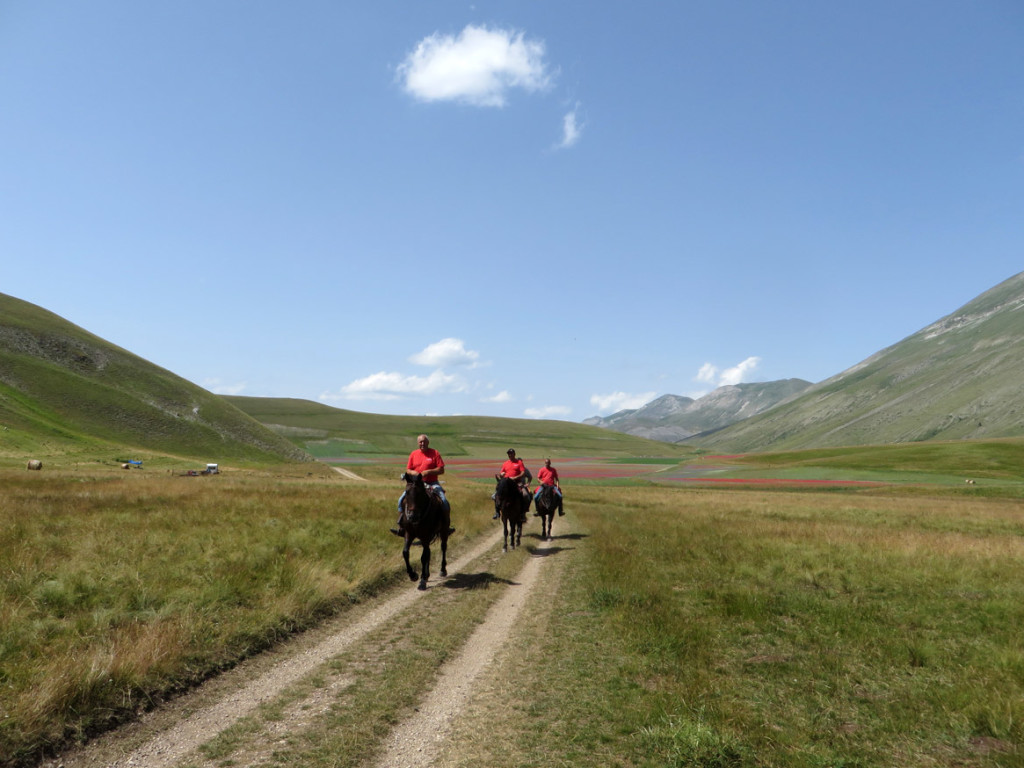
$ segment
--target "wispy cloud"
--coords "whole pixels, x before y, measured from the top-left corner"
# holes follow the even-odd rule
[[[599,413],[612,413],[622,410],[639,408],[654,399],[657,393],[651,392],[636,394],[631,394],[623,392],[615,392],[607,395],[595,394],[590,397],[590,403],[597,408]]]
[[[530,418],[536,418],[540,419],[564,417],[571,413],[571,408],[564,406],[545,406],[543,407],[533,407],[525,409],[524,415]]]
[[[511,402],[513,398],[507,390],[504,390],[492,396],[481,398],[481,402],[496,403],[504,403]]]
[[[408,396],[422,396],[443,393],[457,393],[467,391],[464,382],[457,376],[446,374],[440,370],[436,370],[427,376],[404,375],[394,372],[380,372],[354,381],[342,387],[338,394],[322,394],[320,400],[393,400]]]
[[[405,91],[421,101],[455,101],[483,107],[502,107],[506,104],[508,91],[516,87],[533,92],[548,87],[551,77],[544,62],[545,48],[543,41],[528,40],[522,32],[469,25],[456,36],[435,34],[420,41],[398,68],[398,74]]]
[[[445,338],[428,346],[420,352],[411,356],[408,360],[418,365],[441,368],[454,366],[475,365],[480,357],[478,352],[466,349],[463,340],[455,338]]]
[[[561,142],[559,143],[558,148],[565,149],[572,147],[578,142],[583,128],[583,124],[579,122],[578,116],[579,104],[564,116],[563,121],[563,130]]]
[[[723,370],[719,369],[711,363],[707,362],[702,366],[695,377],[695,380],[717,386],[733,385],[741,383],[755,371],[761,361],[760,357],[752,356],[747,358],[737,365]]]
[[[325,393],[320,396],[321,401],[344,400],[397,400],[405,398],[468,392],[471,388],[463,378],[445,371],[453,367],[476,368],[481,357],[478,351],[467,349],[463,340],[451,336],[431,344],[408,358],[411,363],[435,369],[428,376],[413,375],[392,371],[382,371],[355,380],[344,386],[336,393]]]

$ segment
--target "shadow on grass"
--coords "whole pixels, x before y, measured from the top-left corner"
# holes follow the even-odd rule
[[[533,545],[529,545],[527,548],[532,557],[546,557],[556,555],[572,549],[571,547],[559,547],[555,546],[543,547]]]
[[[484,573],[468,574],[458,574],[445,580],[442,586],[449,589],[472,589],[487,588],[493,584],[513,585],[517,583],[504,578],[500,578],[489,572]]]
[[[559,534],[552,535],[552,540],[560,540],[579,541],[587,538],[590,534],[577,533]],[[528,534],[524,534],[524,536],[538,540],[542,540],[540,533],[532,533]]]

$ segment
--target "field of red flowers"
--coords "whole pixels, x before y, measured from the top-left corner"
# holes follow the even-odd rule
[[[736,476],[745,469],[739,465],[724,463],[733,456],[706,456],[697,463],[682,464],[673,462],[631,461],[598,457],[562,457],[552,462],[564,484],[574,480],[599,481],[638,479],[661,483],[689,483],[770,485],[831,486],[879,485],[875,481]],[[446,461],[447,471],[472,479],[491,479],[500,469],[500,462],[492,459],[454,458]],[[540,467],[527,465],[535,475]]]
[[[578,481],[601,483],[611,481],[636,480],[668,484],[748,485],[769,486],[860,486],[879,485],[878,481],[845,479],[778,477],[757,477],[748,474],[751,470],[743,465],[729,462],[736,456],[719,456],[707,455],[694,462],[684,464],[668,459],[634,460],[593,456],[583,457],[559,457],[552,461],[563,484]],[[454,457],[446,459],[446,472],[471,480],[493,480],[503,461],[496,458],[473,458]],[[347,465],[392,463],[373,459],[351,458],[323,459],[329,463]],[[535,477],[542,464],[538,461],[527,461],[527,465]],[[402,466],[405,457],[394,456],[394,466]]]
[[[553,460],[552,465],[558,472],[562,482],[572,479],[591,480],[626,479],[654,473],[677,465],[634,463],[628,463],[596,457],[572,457]],[[501,468],[501,461],[489,459],[471,459],[455,458],[446,460],[446,472],[458,472],[463,477],[492,479]],[[528,461],[527,466],[535,477],[541,464],[531,465]]]

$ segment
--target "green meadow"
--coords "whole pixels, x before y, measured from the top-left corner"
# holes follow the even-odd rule
[[[563,470],[567,516],[556,523],[556,541],[573,564],[524,620],[532,633],[500,717],[467,718],[465,736],[478,746],[466,765],[721,766],[1007,766],[1024,764],[1024,505],[1018,443],[941,446],[731,458],[727,463],[738,473],[887,473],[912,479],[868,486],[735,486],[655,481],[681,459],[646,460],[651,473],[579,482]],[[319,465],[237,470],[210,477],[183,477],[170,469],[113,472],[81,465],[1,470],[0,526],[0,766],[21,766],[125,720],[225,668],[392,588],[408,589],[398,542],[391,534],[401,458],[370,457],[370,463],[345,465],[369,479],[349,481]],[[395,672],[405,662],[397,656],[380,677],[358,671],[355,701],[312,725],[299,747],[281,752],[282,765],[360,765],[437,669],[499,595],[522,551],[495,561],[464,600],[429,591],[431,621],[416,628],[421,653],[415,686]],[[450,555],[492,531],[488,480],[452,472],[446,478],[457,529]]]

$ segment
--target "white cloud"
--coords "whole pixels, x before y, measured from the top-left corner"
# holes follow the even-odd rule
[[[761,361],[761,357],[751,356],[735,366],[721,371],[711,363],[705,363],[700,369],[695,377],[695,380],[719,386],[734,385],[741,383],[753,373]]]
[[[655,399],[657,392],[651,392],[636,394],[629,394],[621,391],[606,395],[593,394],[590,398],[590,403],[596,407],[599,413],[603,412],[612,413],[627,409],[636,409]]]
[[[469,25],[457,36],[434,34],[422,40],[397,69],[405,90],[421,101],[457,101],[479,106],[501,107],[505,105],[507,91],[515,87],[530,91],[546,88],[550,81],[544,62],[544,42],[526,40],[522,32],[473,26]]]
[[[504,390],[490,397],[481,398],[481,402],[498,403],[506,403],[512,401],[512,395],[506,390]]]
[[[461,365],[472,365],[476,363],[479,357],[479,352],[465,349],[464,341],[456,338],[446,338],[429,345],[425,349],[409,358],[410,362],[420,365],[431,367],[447,367]]]
[[[558,148],[564,149],[569,148],[575,145],[578,141],[582,131],[583,125],[578,122],[578,105],[574,109],[565,115],[563,119],[563,136]]]
[[[529,408],[524,411],[524,415],[530,418],[537,418],[542,419],[568,416],[571,412],[571,408],[564,406],[545,406],[547,407]]]
[[[446,374],[437,369],[426,377],[405,375],[393,372],[380,372],[354,381],[343,387],[337,395],[321,395],[321,400],[392,400],[411,395],[415,396],[432,395],[439,393],[464,392],[466,388],[462,381],[456,376]]]
[[[710,363],[704,363],[695,378],[697,381],[708,382],[714,382],[717,376],[718,371],[717,367]]]
[[[746,359],[737,365],[722,372],[720,378],[720,385],[734,385],[740,383],[754,372],[761,360],[759,357],[753,356]]]

